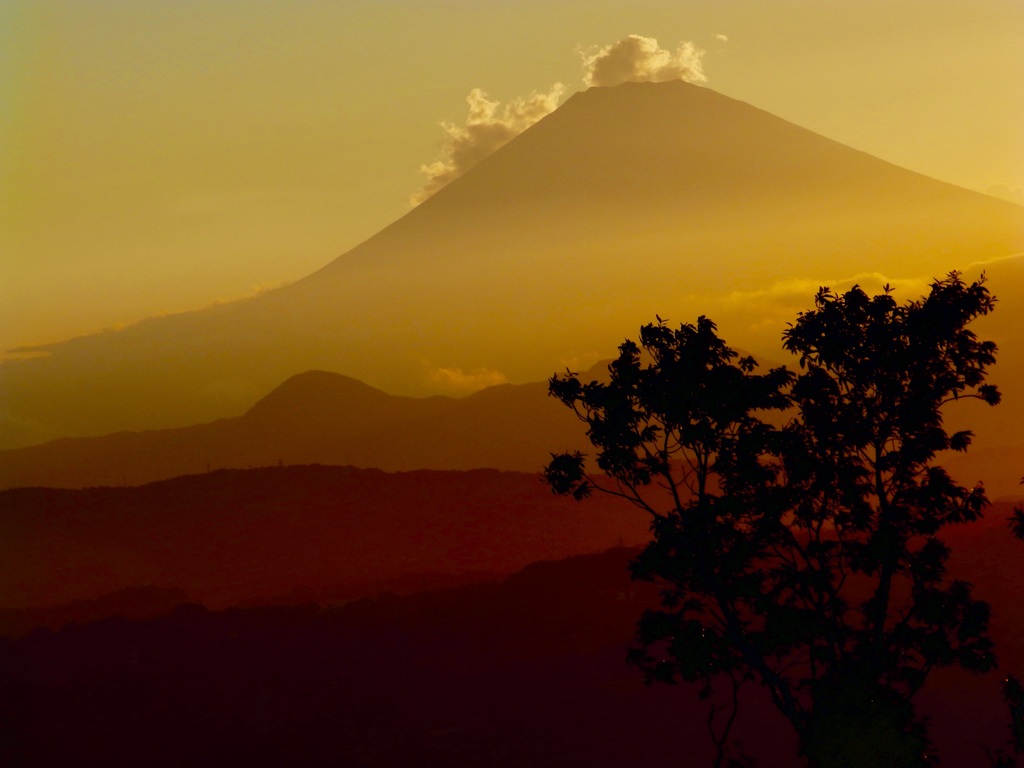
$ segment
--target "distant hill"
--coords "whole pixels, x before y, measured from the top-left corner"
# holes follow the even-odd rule
[[[615,346],[657,313],[678,323],[705,313],[718,321],[728,342],[770,357],[779,356],[779,335],[796,310],[807,308],[818,285],[844,280],[890,281],[904,291],[944,272],[1024,253],[1024,208],[922,176],[828,139],[742,102],[692,84],[673,82],[590,89],[579,94],[408,214],[311,276],[249,300],[147,320],[121,330],[87,336],[27,351],[35,357],[0,364],[0,447],[18,447],[60,437],[182,426],[241,414],[273,387],[301,370],[340,371],[392,394],[429,395],[502,376],[515,383],[540,380],[554,371],[613,355]],[[1008,330],[1019,326],[1024,281],[993,265],[993,290],[1007,297]],[[1005,344],[1003,357],[1024,362],[1024,346]],[[1005,379],[1024,402],[1024,386],[1015,374]],[[1014,423],[1024,411],[1000,418]]]
[[[319,371],[312,371],[292,377],[261,400],[243,416],[185,428],[114,434],[102,437],[63,439],[28,448],[0,451],[0,488],[23,486],[70,487],[137,484],[215,469],[318,463],[372,467],[386,470],[494,468],[538,473],[548,461],[551,452],[588,449],[584,425],[563,405],[547,395],[546,383],[494,386],[464,398],[443,397],[415,398],[389,395],[348,377]]]
[[[494,386],[463,398],[440,396],[418,398],[389,395],[347,376],[312,370],[286,380],[242,416],[184,428],[116,433],[98,438],[67,438],[21,449],[0,450],[0,489],[19,487],[75,488],[134,485],[226,468],[238,469],[317,463],[382,469],[387,471],[496,469],[532,473],[542,470],[553,452],[577,450],[593,455],[584,424],[559,402],[548,396],[546,382]],[[948,407],[951,426],[975,430],[980,436],[967,454],[948,452],[937,459],[967,486],[983,480],[990,499],[1024,496],[1019,480],[1024,473],[1024,443],[1015,430],[1005,430],[1004,405],[994,409],[964,401]],[[604,362],[581,374],[584,379],[603,379],[608,373]],[[1005,380],[996,375],[993,380],[1005,385]]]
[[[316,595],[342,585],[395,583],[410,576],[474,573],[506,574],[533,561],[602,550],[620,543],[634,544],[646,539],[648,521],[631,507],[604,497],[582,506],[552,494],[537,475],[486,470],[467,472],[422,471],[399,473],[331,466],[297,466],[251,470],[222,470],[135,487],[68,490],[38,488],[0,491],[0,536],[4,553],[0,561],[0,609],[55,606],[77,600],[92,600],[126,588],[153,585],[181,590],[212,608],[285,593]]]

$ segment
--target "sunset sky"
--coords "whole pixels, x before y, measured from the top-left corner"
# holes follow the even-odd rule
[[[421,167],[438,161],[446,134],[438,122],[464,123],[473,88],[504,104],[520,98],[564,99],[584,87],[582,59],[630,34],[650,36],[671,52],[687,41],[709,87],[889,161],[940,179],[1024,202],[1024,5],[1008,0],[830,3],[783,0],[558,1],[370,0],[330,3],[122,0],[0,0],[0,349],[50,341],[135,321],[152,314],[197,308],[300,278],[330,261],[405,213],[428,180]]]

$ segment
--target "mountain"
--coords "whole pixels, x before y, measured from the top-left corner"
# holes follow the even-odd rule
[[[0,490],[0,539],[5,546],[0,568],[0,609],[26,609],[93,600],[127,588],[150,586],[182,590],[192,599],[213,608],[290,592],[317,594],[340,586],[398,581],[422,574],[458,576],[467,572],[508,573],[533,561],[603,550],[624,542],[632,546],[647,538],[648,518],[622,500],[603,497],[585,505],[552,494],[537,475],[483,470],[468,472],[423,471],[394,473],[348,467],[296,466],[245,470],[221,470],[134,487],[69,490],[40,488]]]
[[[248,300],[146,320],[135,325],[39,348],[29,357],[0,364],[0,416],[5,424],[0,446],[15,447],[60,437],[187,425],[242,414],[263,394],[295,372],[318,369],[343,372],[391,393],[424,396],[478,380],[530,381],[613,354],[614,347],[657,313],[676,322],[712,315],[729,342],[769,357],[779,357],[779,334],[797,310],[808,307],[818,284],[889,281],[916,296],[927,279],[1024,252],[1024,208],[913,173],[823,137],[741,102],[689,83],[629,84],[582,92],[388,228],[301,281]],[[998,283],[991,268],[995,292],[1024,300],[1024,282]],[[1024,361],[1024,349],[1016,346],[1005,353]]]
[[[545,382],[494,386],[463,398],[439,396],[420,398],[392,396],[345,376],[312,370],[290,378],[257,403],[243,416],[184,428],[116,433],[98,438],[65,438],[35,446],[0,451],[0,488],[27,486],[66,487],[137,484],[215,469],[314,463],[373,467],[389,471],[424,469],[462,470],[488,468],[538,473],[556,450],[588,450],[584,427],[570,411],[548,395]]]

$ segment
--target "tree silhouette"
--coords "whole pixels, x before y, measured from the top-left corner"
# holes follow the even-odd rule
[[[1024,689],[1019,680],[1012,675],[1008,675],[1002,683],[1003,700],[1009,711],[1011,736],[1008,743],[1011,753],[1001,749],[986,748],[990,765],[994,768],[1015,768],[1017,764],[1016,756],[1024,753]],[[1020,538],[1024,538],[1017,532],[1018,528],[1015,532]]]
[[[755,361],[730,350],[707,317],[673,330],[661,319],[640,329],[640,345],[626,340],[609,369],[610,381],[584,383],[572,372],[551,377],[548,392],[577,412],[596,451],[593,463],[580,453],[553,455],[545,476],[555,492],[583,498],[596,490],[621,496],[650,514],[652,540],[633,563],[633,576],[663,584],[662,607],[641,617],[631,658],[651,681],[698,681],[705,699],[724,681],[730,691],[746,680],[760,681],[797,734],[810,766],[918,766],[932,763],[925,725],[915,713],[913,699],[933,668],[955,665],[979,672],[994,667],[987,604],[973,599],[969,585],[946,574],[949,550],[937,535],[945,526],[977,519],[987,503],[983,489],[960,486],[935,462],[938,451],[968,449],[972,433],[945,431],[942,410],[954,401],[973,397],[995,406],[1000,393],[984,381],[997,347],[976,337],[968,326],[995,306],[983,279],[967,285],[956,272],[932,284],[926,297],[899,305],[887,288],[873,297],[856,287],[840,295],[821,288],[812,310],[802,313],[783,335],[784,347],[799,357],[799,374],[780,367],[759,375]],[[737,703],[712,704],[708,722],[720,766]]]

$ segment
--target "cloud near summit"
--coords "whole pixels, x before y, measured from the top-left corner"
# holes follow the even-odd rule
[[[580,50],[584,70],[583,81],[586,86],[613,86],[628,82],[664,82],[674,80],[683,80],[689,82],[706,82],[702,64],[704,52],[689,41],[681,42],[674,52],[661,47],[656,39],[633,34],[600,49]]]
[[[506,104],[490,99],[484,90],[475,87],[467,96],[468,112],[464,125],[444,121],[440,124],[445,135],[438,160],[420,167],[427,179],[423,187],[409,199],[413,206],[421,203],[558,107],[565,88],[561,82],[553,84],[547,93],[532,92],[529,96],[515,99]],[[633,34],[609,45],[578,50],[583,64],[583,82],[585,86],[612,86],[627,82],[664,82],[678,79],[690,82],[706,82],[702,64],[704,52],[689,41],[682,41],[675,51],[662,48],[656,39]]]
[[[477,88],[472,90],[466,100],[470,109],[464,126],[444,121],[440,122],[445,136],[440,159],[428,165],[421,166],[421,172],[427,176],[427,181],[422,189],[410,199],[413,206],[421,203],[447,184],[457,178],[557,107],[564,90],[563,83],[555,83],[547,93],[533,93],[528,97],[515,99],[502,107],[499,101],[490,100],[484,90]]]

